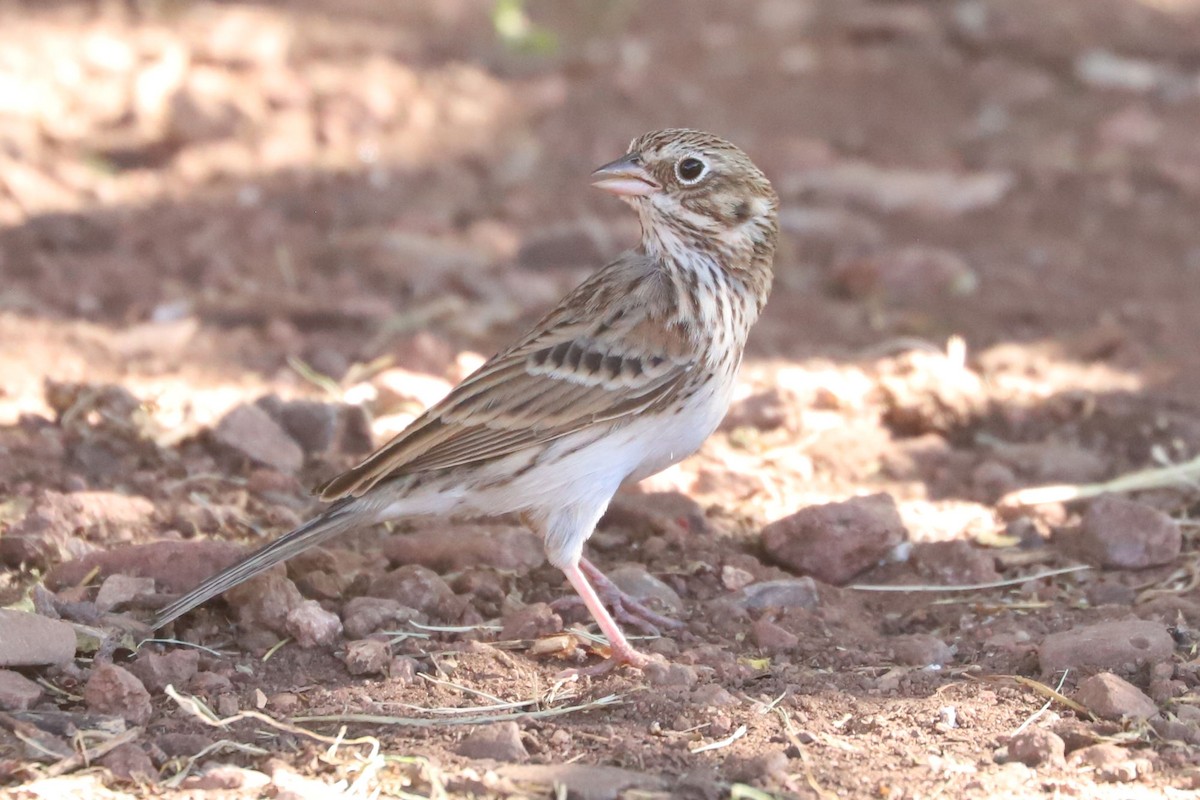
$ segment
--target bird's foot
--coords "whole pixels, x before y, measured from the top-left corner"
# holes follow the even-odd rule
[[[555,680],[566,680],[577,677],[601,677],[624,665],[628,665],[638,670],[644,669],[650,662],[650,658],[632,648],[626,643],[622,642],[620,646],[614,644],[610,648],[610,655],[603,661],[598,664],[588,667],[571,668],[561,671],[555,676]]]
[[[644,632],[653,635],[659,635],[662,630],[672,630],[684,627],[682,622],[654,611],[645,604],[620,588],[587,559],[581,559],[580,566],[595,588],[598,595],[613,611],[614,618],[619,622],[637,627]]]

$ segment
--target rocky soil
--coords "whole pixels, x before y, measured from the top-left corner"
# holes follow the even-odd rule
[[[420,2],[302,0],[285,4],[88,2],[0,6],[0,610],[0,797],[497,797],[657,798],[1190,797],[1200,790],[1200,573],[1196,551],[1200,441],[1200,5],[1190,0],[871,0]],[[252,581],[148,640],[142,621],[167,600],[317,510],[308,491],[399,430],[590,271],[637,239],[628,210],[587,188],[587,174],[642,131],[672,124],[712,129],[741,144],[772,177],[783,201],[776,291],[756,332],[731,415],[698,456],[619,495],[589,545],[591,557],[622,587],[685,625],[638,643],[657,658],[649,670],[562,683],[557,672],[602,657],[605,648],[536,541],[515,519],[420,520],[355,532]],[[1068,486],[1032,501],[1023,489]]]

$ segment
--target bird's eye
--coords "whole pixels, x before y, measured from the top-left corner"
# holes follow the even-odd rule
[[[680,182],[686,185],[692,185],[696,183],[707,174],[708,168],[707,164],[699,158],[689,156],[684,158],[677,162],[675,169],[676,175]]]

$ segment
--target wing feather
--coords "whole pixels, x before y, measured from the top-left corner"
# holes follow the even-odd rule
[[[630,255],[606,267],[579,287],[514,346],[492,358],[406,429],[358,465],[318,490],[324,500],[361,495],[388,477],[467,465],[500,458],[599,424],[613,424],[672,398],[696,365],[698,357],[682,326],[676,324],[669,282],[644,257]]]

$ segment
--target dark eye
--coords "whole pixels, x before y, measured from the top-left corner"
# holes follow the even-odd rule
[[[693,184],[699,181],[707,172],[707,165],[701,159],[694,157],[686,157],[677,162],[675,170],[677,176],[682,183],[687,184]]]

